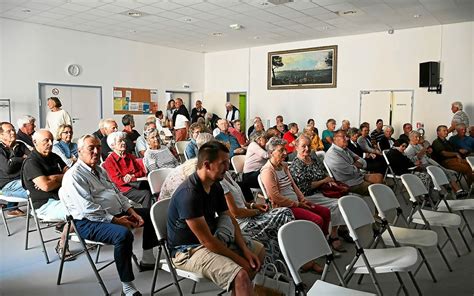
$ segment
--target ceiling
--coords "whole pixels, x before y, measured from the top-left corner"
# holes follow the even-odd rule
[[[103,0],[99,1],[85,0],[0,0],[0,17],[10,19],[68,29],[198,52],[210,52],[288,42],[383,31],[470,21],[474,21],[474,0],[296,0],[285,4],[275,5],[265,0],[137,0]],[[229,28],[233,23],[243,26],[239,31]],[[133,18],[128,12],[140,12],[142,16]]]

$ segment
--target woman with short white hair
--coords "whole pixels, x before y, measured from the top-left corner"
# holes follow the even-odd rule
[[[126,133],[122,132],[113,132],[107,136],[107,143],[112,150],[112,151],[103,163],[103,167],[107,172],[111,180],[124,195],[131,200],[147,208],[151,206],[152,196],[148,182],[146,180],[138,181],[139,178],[147,176],[144,166],[138,161],[134,155],[126,152]]]
[[[174,168],[179,165],[179,161],[176,158],[166,146],[161,146],[159,137],[159,133],[157,129],[152,128],[147,130],[144,134],[146,140],[148,145],[148,149],[144,153],[143,163],[145,167],[148,172],[161,168]]]

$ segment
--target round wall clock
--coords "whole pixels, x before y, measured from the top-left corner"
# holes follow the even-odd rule
[[[81,69],[79,65],[77,64],[72,64],[68,66],[67,70],[68,74],[75,77],[80,75],[81,71]]]

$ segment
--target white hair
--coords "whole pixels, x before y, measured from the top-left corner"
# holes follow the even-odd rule
[[[54,138],[54,137],[51,132],[50,130],[46,129],[41,129],[37,130],[34,134],[33,132],[32,139],[33,141],[37,141],[41,140],[42,136],[40,135],[44,132],[47,132],[53,136],[53,140]]]
[[[37,121],[36,120],[33,116],[29,115],[23,115],[25,116],[21,116],[17,121],[18,128],[22,128],[25,125],[31,122]]]
[[[112,118],[106,118],[108,119],[104,119],[103,124],[104,128],[107,126],[112,124],[113,123],[117,124],[116,123],[116,121]]]
[[[99,129],[103,129],[104,128],[106,119],[102,119],[100,120],[98,125]]]
[[[393,132],[394,132],[394,128],[393,127],[389,125],[385,125],[383,128],[384,133],[387,129],[389,129]]]
[[[99,140],[98,138],[91,134],[88,134],[84,135],[78,139],[77,144],[77,149],[80,150],[81,150],[84,145],[86,139],[93,138],[97,140]]]
[[[452,105],[456,107],[460,110],[463,110],[463,104],[461,102],[457,101],[453,102]]]
[[[113,132],[107,136],[107,143],[111,149],[113,149],[115,145],[116,140],[119,139],[125,139],[126,137],[126,133],[124,132]]]

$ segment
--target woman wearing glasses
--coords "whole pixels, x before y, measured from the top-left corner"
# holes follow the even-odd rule
[[[63,124],[59,126],[57,135],[56,136],[56,141],[53,146],[52,152],[60,156],[63,161],[65,162],[68,167],[70,167],[76,162],[78,155],[77,144],[72,142],[73,130],[71,125],[67,124]]]

